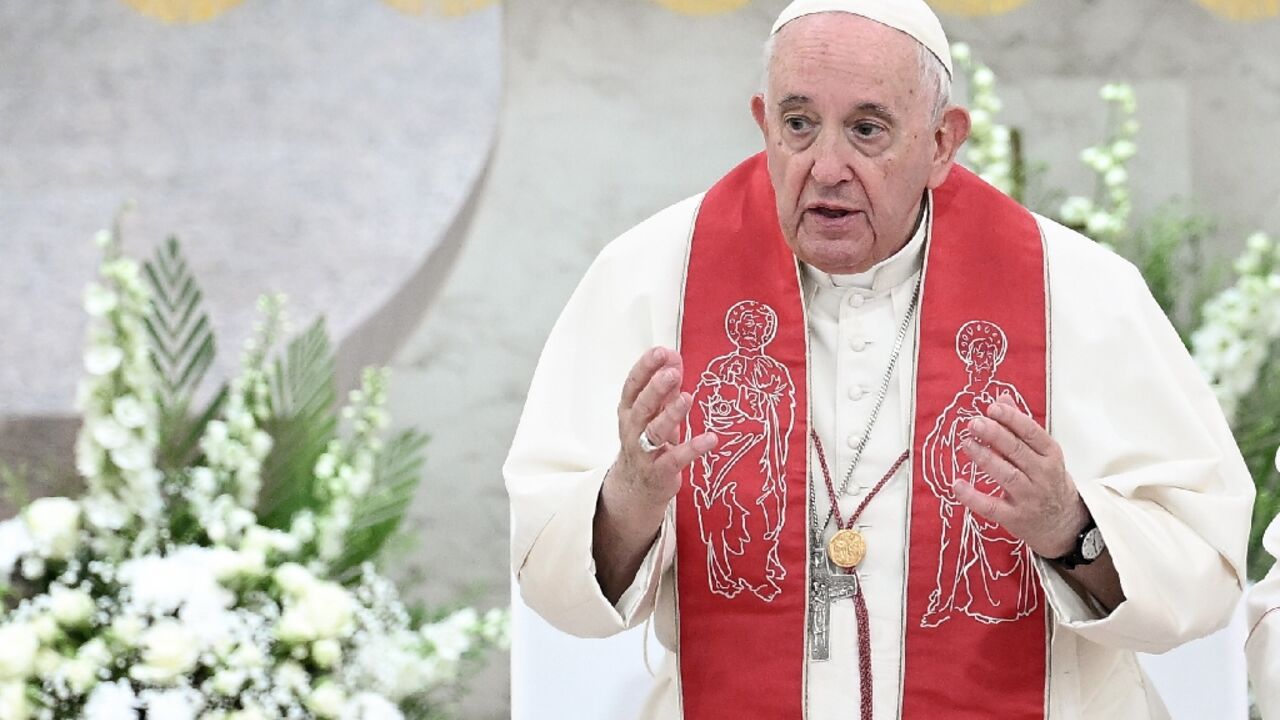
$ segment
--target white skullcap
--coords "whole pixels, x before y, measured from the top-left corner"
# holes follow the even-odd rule
[[[948,41],[938,18],[924,0],[794,0],[781,12],[770,33],[775,34],[789,22],[803,16],[823,12],[845,12],[869,19],[909,35],[929,50],[941,61],[949,76],[954,74]]]

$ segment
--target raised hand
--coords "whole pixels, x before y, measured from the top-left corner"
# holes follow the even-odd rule
[[[618,421],[619,454],[604,480],[595,516],[593,551],[597,566],[597,578],[606,597],[614,602],[630,584],[659,530],[668,504],[679,490],[682,472],[688,465],[714,448],[719,440],[714,433],[706,432],[682,442],[679,433],[691,407],[692,397],[680,390],[683,373],[681,358],[674,350],[658,347],[646,352],[634,365],[624,383],[617,411]],[[646,437],[653,450],[646,449],[642,434]]]
[[[987,410],[986,416],[973,419],[969,424],[972,435],[962,447],[985,474],[1003,490],[1003,494],[991,495],[981,492],[966,482],[956,482],[954,490],[956,498],[973,512],[1004,527],[1014,536],[1024,541],[1032,551],[1046,558],[1055,558],[1071,552],[1079,533],[1088,522],[1088,511],[1066,469],[1061,446],[1035,420],[1021,411],[1007,393],[1003,393]]]

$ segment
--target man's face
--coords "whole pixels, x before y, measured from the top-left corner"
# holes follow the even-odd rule
[[[844,274],[864,271],[901,248],[915,227],[925,189],[942,183],[956,149],[967,135],[968,119],[964,111],[953,107],[939,128],[932,117],[936,94],[921,83],[920,46],[909,36],[860,16],[836,12],[801,17],[784,26],[776,37],[765,93],[753,98],[752,110],[764,136],[781,229],[793,252],[802,260],[826,272]],[[960,123],[964,128],[957,141],[954,133]]]

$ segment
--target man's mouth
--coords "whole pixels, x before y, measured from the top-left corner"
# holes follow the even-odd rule
[[[807,210],[828,219],[840,219],[852,214],[852,210],[838,206],[828,205],[812,205]]]

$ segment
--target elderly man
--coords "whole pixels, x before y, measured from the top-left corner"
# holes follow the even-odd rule
[[[1249,674],[1255,700],[1264,720],[1280,719],[1280,563],[1277,563],[1263,580],[1250,589],[1247,602],[1247,617],[1249,629],[1245,647],[1248,661]],[[1280,516],[1271,522],[1264,537],[1264,546],[1273,557],[1280,558]],[[1280,451],[1275,464],[1280,470]]]
[[[951,66],[946,37],[924,0],[797,0],[780,15],[767,44],[767,87],[750,101],[766,147],[702,194],[663,211],[610,244],[591,267],[557,323],[540,360],[505,471],[513,507],[513,562],[526,602],[555,626],[580,636],[607,636],[655,617],[657,635],[670,654],[642,718],[1140,718],[1166,715],[1143,678],[1133,651],[1161,652],[1223,626],[1239,596],[1252,485],[1217,404],[1133,267],[1087,239],[1029,212],[953,163],[969,129],[968,114],[949,102]]]

